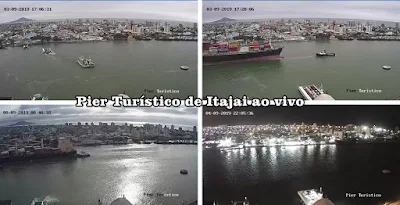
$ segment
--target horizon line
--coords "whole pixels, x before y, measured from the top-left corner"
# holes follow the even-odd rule
[[[223,17],[217,20],[204,22],[202,23],[211,23],[227,18],[234,21],[229,21],[227,22],[231,22],[250,21],[262,20],[281,19],[336,19],[353,20],[372,21],[378,21],[396,23],[400,23],[400,19],[399,21],[379,20],[362,19],[354,18],[347,18],[329,17],[290,17],[272,18],[266,18],[248,19],[238,19],[231,17]]]

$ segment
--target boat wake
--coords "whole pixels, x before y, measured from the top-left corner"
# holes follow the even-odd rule
[[[47,205],[56,205],[60,203],[60,201],[55,197],[48,195],[50,196],[46,196],[43,200],[46,204]]]
[[[120,75],[108,75],[104,76],[96,76],[90,77],[90,79],[105,78],[120,77],[122,76]]]
[[[61,81],[66,80],[65,78],[59,78],[57,79],[45,81],[39,81],[35,80],[27,83],[27,84],[32,85],[32,84],[35,85],[45,85],[50,84]]]
[[[263,83],[255,77],[253,76],[249,76],[247,77],[246,77],[242,80],[248,81],[252,81],[256,84],[255,85],[259,87],[261,92],[263,92],[267,90],[268,90],[268,85],[267,85]]]
[[[284,59],[301,59],[314,58],[314,56],[300,56],[296,57],[287,57]]]

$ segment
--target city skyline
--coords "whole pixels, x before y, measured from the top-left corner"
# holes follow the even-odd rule
[[[207,8],[220,8],[227,7],[225,2],[210,2],[208,1],[203,3],[203,23],[209,23],[226,17],[239,20],[273,19],[290,18],[319,18],[350,19],[378,21],[400,22],[400,14],[396,11],[400,10],[400,2],[358,2],[342,2],[344,1],[336,2],[329,1],[327,2],[292,2],[279,2],[275,1],[271,2],[237,2],[235,1],[229,2],[229,7],[233,8],[237,7],[242,8],[254,8],[254,11],[207,11]]]
[[[22,7],[35,8],[51,8],[51,11],[6,11],[3,9],[0,10],[0,23],[7,23],[23,17],[26,18],[40,21],[66,19],[75,19],[79,18],[86,19],[104,18],[113,19],[133,19],[174,21],[197,22],[197,2],[163,2],[161,11],[161,5],[156,2],[14,2],[8,1],[6,2],[0,2],[0,7],[5,8],[10,8],[14,7],[18,8]],[[89,10],[85,8],[90,8]]]
[[[1,105],[0,126],[7,126],[21,121],[25,121],[33,123],[37,125],[44,125],[53,124],[51,125],[70,123],[77,124],[78,122],[85,123],[93,123],[97,125],[100,122],[105,123],[126,124],[124,123],[132,124],[136,126],[141,126],[145,124],[160,124],[169,127],[173,125],[177,128],[181,127],[186,130],[192,130],[193,126],[197,126],[197,108],[116,108],[112,107],[98,108],[84,108],[66,105]],[[44,114],[3,114],[4,110],[9,112],[14,111],[37,111],[35,112],[44,111]],[[51,114],[46,114],[46,111],[51,111]]]
[[[250,116],[221,116],[203,115],[203,126],[208,127],[222,125],[253,125],[276,124],[299,124],[303,122],[306,124],[312,124],[314,123],[326,125],[340,125],[342,126],[350,124],[384,127],[388,129],[392,129],[396,126],[400,126],[400,116],[396,115],[400,111],[398,106],[350,106],[312,106],[284,108],[275,107],[259,108],[235,108],[231,110],[232,112],[237,111],[248,111],[250,110],[255,114]],[[211,111],[222,111],[226,112],[226,110],[214,108],[212,109],[205,109],[204,112]]]

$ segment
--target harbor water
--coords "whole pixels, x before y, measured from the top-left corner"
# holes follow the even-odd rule
[[[399,86],[400,82],[396,79],[400,78],[400,59],[398,55],[400,51],[400,41],[361,41],[355,40],[351,41],[332,40],[328,41],[318,41],[275,43],[285,46],[281,55],[285,58],[280,60],[211,66],[203,67],[203,87],[204,95],[216,95],[225,97],[231,95],[239,97],[246,95],[250,97],[257,97],[276,98],[284,95],[297,98],[301,96],[298,90],[299,86],[314,84],[318,86],[322,84],[325,91],[335,99],[340,100],[380,100],[391,99],[400,96]],[[316,57],[316,53],[321,52],[325,45],[328,53],[335,53],[336,57]],[[381,69],[385,65],[389,65],[393,68],[389,70]],[[360,91],[360,89],[368,91]]]
[[[110,97],[124,92],[131,97],[140,97],[143,93],[147,96],[162,95],[172,97],[185,98],[189,95],[195,95],[197,91],[197,42],[161,41],[142,41],[130,40],[128,41],[92,42],[80,43],[63,43],[32,46],[28,49],[17,47],[0,50],[0,96],[18,99],[28,99],[35,94],[39,93],[52,99],[57,99],[61,100],[74,99],[76,95],[89,95],[97,97]],[[91,58],[95,65],[93,69],[83,69],[77,62],[80,56]],[[52,48],[56,55],[43,55],[42,48]],[[188,66],[189,70],[185,71],[180,69],[181,66]],[[169,93],[157,93],[157,89],[164,90]]]
[[[228,204],[233,200],[243,200],[245,195],[252,204],[279,204],[302,205],[296,191],[322,188],[324,193],[336,205],[372,205],[381,204],[388,200],[400,199],[400,186],[398,182],[400,178],[400,155],[398,151],[398,144],[361,144],[359,145],[322,145],[300,146],[289,146],[254,148],[237,149],[226,151],[207,149],[203,151],[203,158],[204,198],[205,204],[212,204],[213,200],[221,202],[221,205]],[[381,197],[372,198],[346,197],[346,193],[360,193],[381,194]],[[391,170],[392,174],[382,174],[383,169]]]
[[[85,205],[97,205],[99,198],[106,205],[110,204],[113,200],[125,196],[133,205],[154,204],[163,204],[167,205],[188,204],[197,200],[197,147],[192,145],[156,145],[152,144],[146,145],[136,145],[105,146],[95,147],[79,147],[91,155],[91,157],[65,161],[52,161],[16,164],[0,169],[0,200],[12,200],[14,205],[30,204],[35,197],[51,199],[51,204],[70,205],[80,204]],[[181,169],[189,170],[187,175],[180,174]],[[170,196],[157,196],[157,193],[169,195]]]

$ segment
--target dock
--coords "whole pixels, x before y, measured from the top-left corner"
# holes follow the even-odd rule
[[[305,190],[299,191],[297,192],[300,198],[304,205],[313,205],[318,201],[323,198],[323,194],[316,189],[311,189],[309,190]]]
[[[308,85],[306,86],[299,86],[298,89],[300,93],[305,100],[334,100],[334,98],[326,93],[325,94],[321,84],[321,87],[319,87],[315,85]]]

